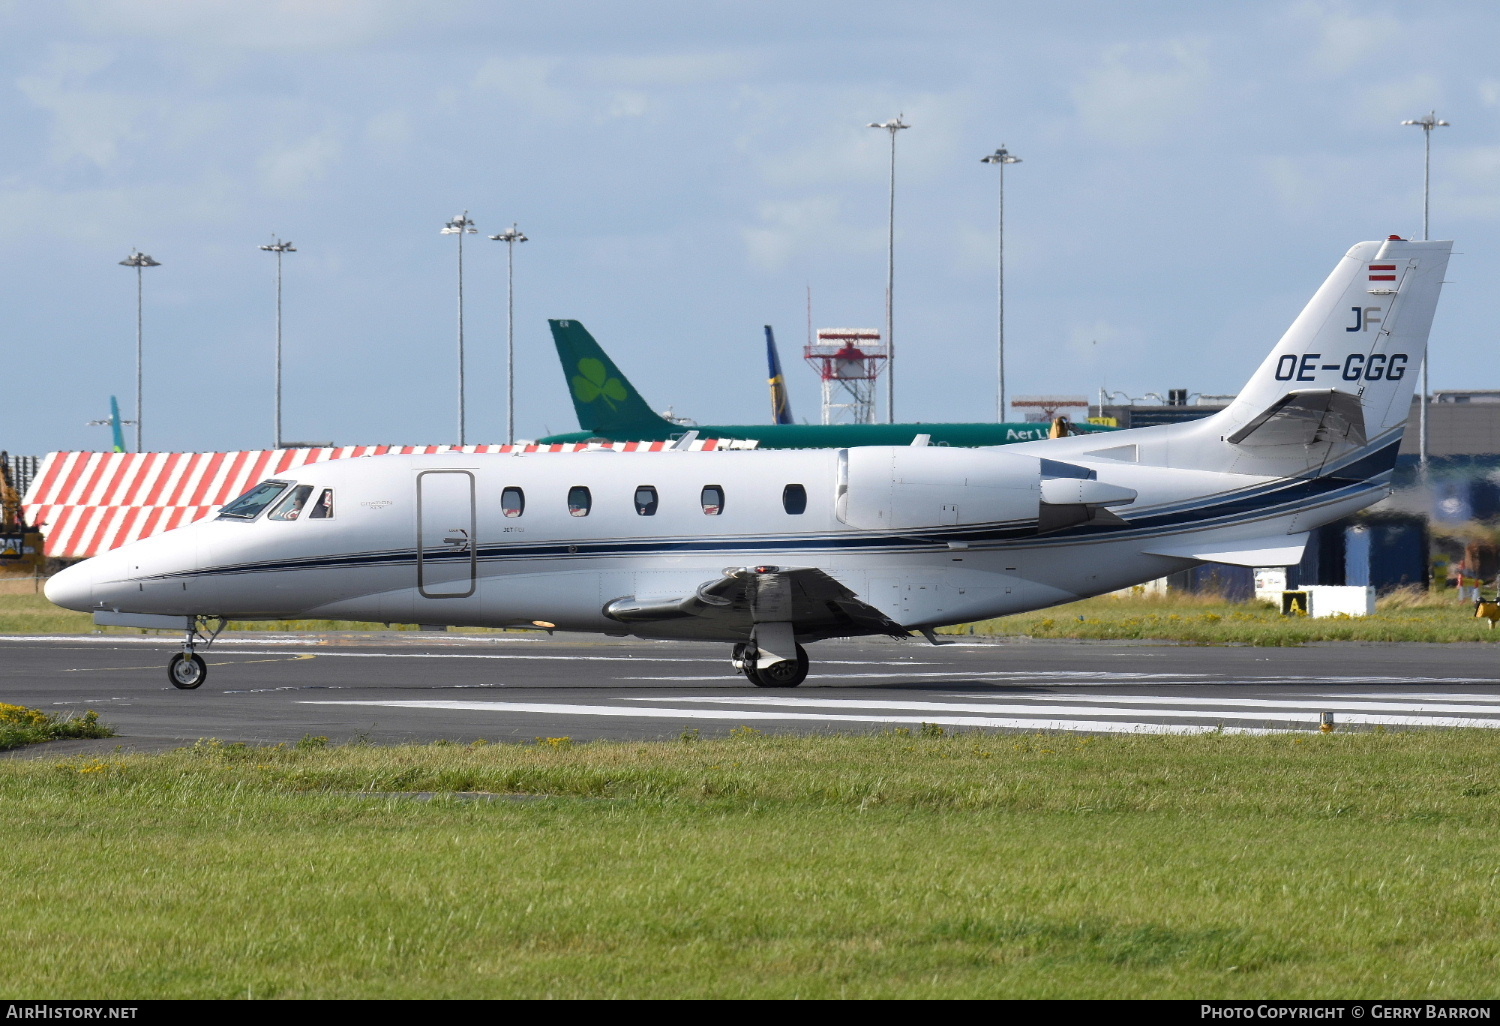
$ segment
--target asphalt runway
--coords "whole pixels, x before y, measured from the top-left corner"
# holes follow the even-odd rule
[[[206,738],[257,743],[294,742],[310,733],[338,742],[520,741],[539,737],[673,739],[690,729],[711,738],[742,724],[773,732],[869,732],[934,723],[949,729],[996,731],[1060,730],[1086,733],[1316,730],[1321,712],[1333,712],[1339,729],[1475,726],[1500,728],[1500,647],[1480,644],[1326,644],[1280,649],[1057,641],[957,642],[934,647],[918,640],[864,639],[812,645],[813,673],[800,689],[755,689],[729,668],[727,644],[653,642],[592,636],[383,634],[307,636],[234,634],[205,652],[210,678],[198,691],[177,691],[166,682],[165,664],[177,646],[165,637],[91,636],[0,639],[0,700],[57,712],[96,710],[119,734],[107,742],[58,742],[22,750],[22,756],[108,750],[162,750]]]

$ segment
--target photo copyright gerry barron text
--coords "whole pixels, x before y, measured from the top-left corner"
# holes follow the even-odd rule
[[[1252,1004],[1233,1002],[1208,1002],[1200,1004],[1200,1019],[1319,1020],[1358,1020],[1368,1018],[1374,1020],[1446,1019],[1488,1020],[1492,1018],[1493,1004],[1488,1002],[1455,1002],[1275,1002]]]

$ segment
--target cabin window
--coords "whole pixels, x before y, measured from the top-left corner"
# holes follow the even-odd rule
[[[568,498],[568,512],[575,517],[584,517],[589,515],[592,503],[590,490],[583,486],[575,486],[569,489]]]
[[[298,519],[313,490],[313,485],[299,485],[286,495],[271,511],[268,515],[268,520],[291,521]]]
[[[518,487],[505,487],[502,492],[501,505],[504,516],[512,518],[519,517],[523,514],[525,506],[525,499],[523,490]]]
[[[807,504],[807,495],[804,486],[800,484],[787,484],[783,491],[782,502],[786,513],[792,515],[799,515],[805,512]]]
[[[221,510],[219,516],[246,519],[253,519],[281,494],[288,486],[290,482],[275,480],[268,480],[262,482],[246,493],[227,504]]]
[[[717,485],[704,486],[701,492],[700,499],[703,511],[707,515],[720,515],[723,511],[725,499],[722,487]]]
[[[656,513],[658,505],[658,492],[653,486],[640,486],[635,490],[634,503],[637,514],[643,516],[651,516]]]

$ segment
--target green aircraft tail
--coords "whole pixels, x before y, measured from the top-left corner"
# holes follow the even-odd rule
[[[633,433],[670,431],[674,426],[655,413],[610,359],[579,321],[551,319],[549,323],[581,428],[608,437],[629,436]]]

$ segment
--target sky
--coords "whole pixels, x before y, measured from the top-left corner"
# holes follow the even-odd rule
[[[1139,2],[606,0],[0,0],[0,448],[23,454],[108,447],[108,397],[133,413],[137,272],[118,264],[135,248],[161,262],[143,273],[145,448],[179,450],[263,448],[274,442],[275,257],[257,248],[279,236],[298,248],[284,258],[284,438],[345,444],[457,442],[457,240],[440,228],[465,210],[481,230],[464,243],[468,442],[505,442],[506,245],[487,239],[515,222],[530,240],[514,247],[517,436],[578,429],[545,319],[582,320],[654,407],[709,423],[768,422],[762,325],[775,327],[797,419],[818,422],[819,382],[799,355],[813,327],[883,325],[890,136],[867,125],[900,114],[912,127],[897,136],[894,299],[897,420],[995,419],[997,170],[978,159],[1003,144],[1023,161],[1005,170],[1006,342],[1010,394],[1235,393],[1351,243],[1422,232],[1423,132],[1399,123],[1433,110],[1453,124],[1432,133],[1431,237],[1458,240],[1432,338],[1433,388],[1500,388],[1489,286],[1500,271],[1500,6],[1485,2]]]

